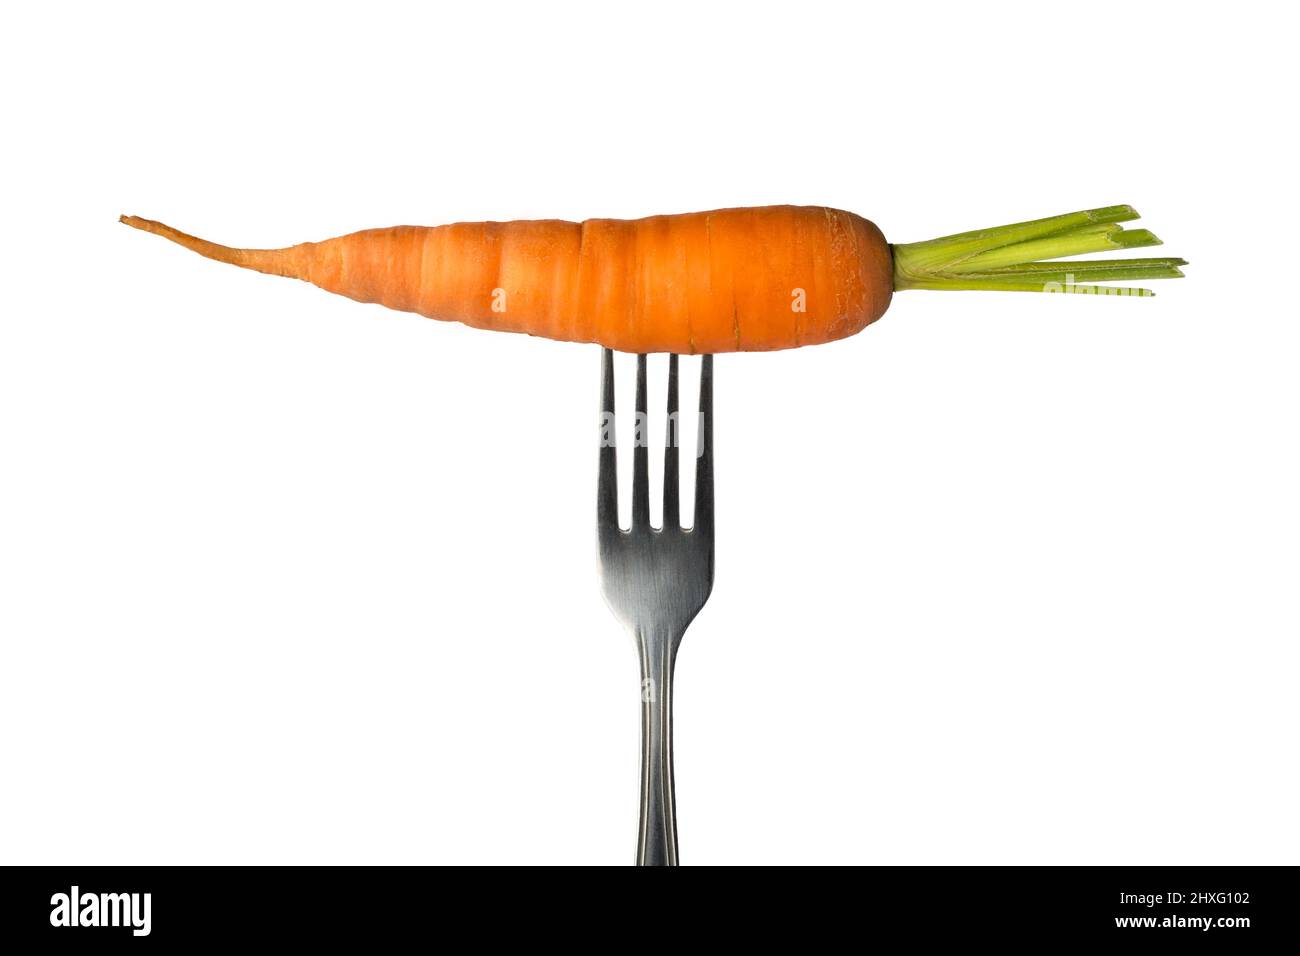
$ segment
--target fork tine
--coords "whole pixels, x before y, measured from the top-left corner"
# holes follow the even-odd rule
[[[696,466],[695,515],[693,530],[712,536],[714,517],[713,446],[713,377],[712,373],[713,355],[705,354],[702,359],[699,398],[700,421],[699,448]]]
[[[648,473],[647,369],[647,355],[639,354],[637,358],[636,403],[636,416],[634,422],[633,474],[632,497],[632,529],[649,526]]]
[[[678,358],[677,354],[670,354],[667,401],[667,420],[665,431],[663,516],[662,529],[680,528],[679,465],[679,427]]]
[[[598,489],[598,526],[602,532],[611,529],[618,530],[617,463],[614,422],[615,402],[613,355],[611,350],[603,349],[601,383],[601,446],[599,450]]]

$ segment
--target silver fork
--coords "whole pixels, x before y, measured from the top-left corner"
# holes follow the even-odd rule
[[[638,355],[636,393],[637,437],[634,443],[631,527],[625,531],[619,525],[613,417],[615,411],[613,353],[605,349],[602,364],[602,438],[600,451],[597,513],[601,580],[604,596],[612,611],[633,632],[640,658],[642,711],[640,816],[637,865],[678,865],[678,852],[675,816],[671,721],[673,668],[683,634],[710,596],[714,571],[714,511],[712,443],[712,355],[703,356],[700,383],[700,433],[697,459],[694,517],[691,529],[682,529],[679,518],[678,421],[678,357],[670,354],[664,463],[663,527],[656,529],[650,526],[646,408],[646,355]]]

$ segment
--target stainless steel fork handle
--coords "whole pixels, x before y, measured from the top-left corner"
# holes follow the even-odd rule
[[[641,697],[642,701],[640,821],[636,864],[644,866],[678,866],[678,848],[675,812],[672,739],[672,694],[675,657],[681,634],[658,634],[651,631],[636,634],[641,670]]]

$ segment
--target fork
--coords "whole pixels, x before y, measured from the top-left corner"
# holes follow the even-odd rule
[[[679,516],[679,475],[678,356],[669,355],[662,528],[650,525],[648,477],[646,355],[637,356],[636,413],[630,529],[619,527],[613,418],[615,413],[613,352],[603,351],[601,383],[602,436],[599,459],[597,514],[600,567],[603,594],[613,613],[632,631],[640,658],[642,706],[640,812],[637,865],[668,866],[678,865],[672,757],[672,679],[677,651],[685,631],[710,596],[714,572],[714,512],[712,442],[712,355],[703,355],[699,391],[700,426],[693,524],[682,529]]]

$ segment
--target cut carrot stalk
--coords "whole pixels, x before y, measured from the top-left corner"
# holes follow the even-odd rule
[[[1082,260],[1062,263],[1049,261],[1083,254],[1160,245],[1161,241],[1147,229],[1126,230],[1119,224],[1139,217],[1133,206],[1119,205],[1076,212],[1054,217],[953,235],[923,242],[894,245],[895,289],[1024,291],[1151,296],[1151,290],[1094,286],[1093,282],[1179,278],[1184,259]]]

